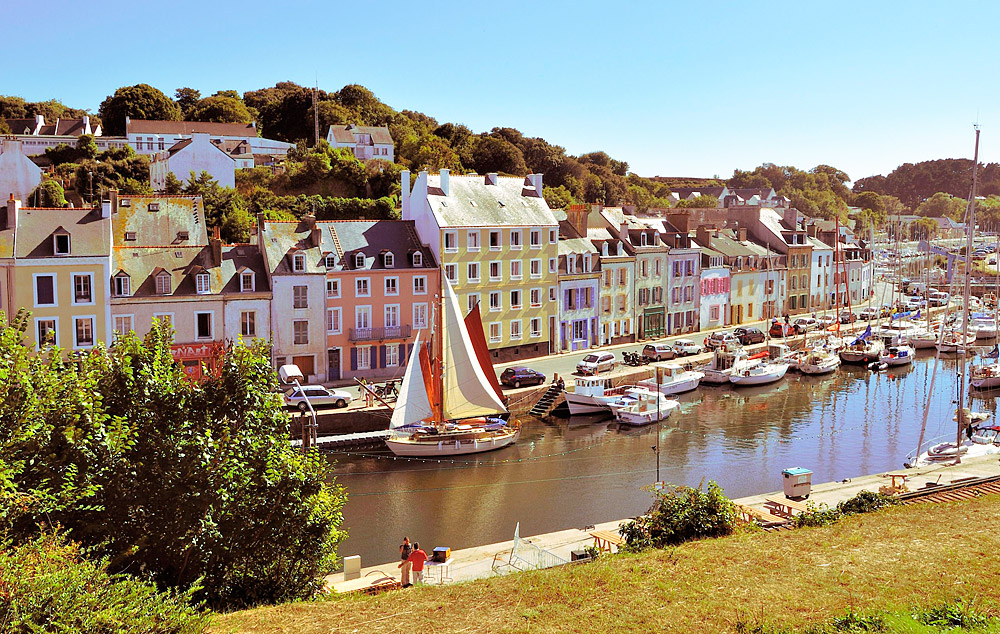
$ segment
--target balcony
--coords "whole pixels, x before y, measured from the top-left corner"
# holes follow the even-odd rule
[[[378,341],[398,339],[408,339],[411,335],[411,325],[403,325],[405,326],[387,327],[363,328],[351,328],[349,334],[349,340],[353,342],[368,341]]]

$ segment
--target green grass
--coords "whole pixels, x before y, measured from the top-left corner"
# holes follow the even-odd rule
[[[902,507],[845,518],[833,525],[778,533],[755,532],[687,544],[667,550],[600,558],[592,563],[440,587],[423,587],[371,597],[350,597],[261,608],[216,617],[213,633],[301,633],[357,632],[368,634],[404,631],[439,632],[761,632],[927,632],[950,631],[999,632],[1000,600],[994,601],[1000,567],[1000,496],[959,503]],[[942,615],[940,624],[963,610],[982,618],[979,629],[952,629],[921,619],[936,609]]]

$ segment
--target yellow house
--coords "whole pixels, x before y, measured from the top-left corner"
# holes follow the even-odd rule
[[[457,176],[442,169],[438,175],[420,172],[410,188],[410,172],[402,171],[402,215],[404,220],[412,220],[421,242],[427,245],[440,264],[443,278],[450,280],[466,311],[479,304],[486,339],[495,363],[546,355],[557,347],[553,339],[559,332],[556,326],[558,291],[558,221],[542,196],[542,174],[531,174],[526,177],[503,177],[496,174]]]
[[[111,273],[111,234],[110,207],[106,204],[99,209],[22,208],[19,200],[7,200],[5,228],[0,241],[0,262],[5,262],[4,309],[11,315],[21,308],[32,311],[28,339],[38,347],[39,342],[50,341],[68,352],[88,349],[111,340],[111,323],[109,302]]]

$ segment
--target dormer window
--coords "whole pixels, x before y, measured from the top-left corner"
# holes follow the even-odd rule
[[[364,254],[359,252],[355,254],[354,259],[354,268],[359,269],[363,269],[365,266],[365,258]]]
[[[54,234],[53,239],[53,243],[54,253],[57,255],[70,255],[70,234],[63,232]]]
[[[153,212],[157,212],[161,209],[159,203],[150,203],[148,206],[148,211]]]
[[[304,272],[306,267],[305,264],[305,254],[294,254],[293,257],[293,272]]]
[[[136,232],[132,231],[129,231],[125,232],[124,237],[125,241],[136,241],[137,237],[137,236]]]
[[[164,271],[156,275],[155,280],[156,293],[162,295],[166,295],[171,293],[171,278],[170,274]]]
[[[325,268],[335,268],[336,264],[336,259],[335,255],[331,253],[325,256]]]
[[[130,199],[128,198],[121,198],[119,201],[119,206],[124,207],[129,207],[131,203]]]
[[[423,267],[422,256],[422,252],[414,252],[412,255],[412,265],[415,267]]]
[[[391,252],[387,252],[383,254],[383,266],[386,268],[394,268],[394,256]]]
[[[187,231],[179,231],[177,234],[177,239],[180,241],[187,241],[189,238],[189,232]]]
[[[122,272],[114,277],[114,291],[116,296],[121,297],[126,297],[131,295],[130,278],[127,273]]]
[[[647,246],[647,239],[648,241],[647,234],[644,232],[641,233],[640,242],[640,246]]]
[[[196,293],[201,294],[206,294],[210,293],[210,276],[207,272],[196,273],[195,279],[196,285]]]
[[[241,273],[240,278],[240,288],[241,292],[253,292],[255,289],[255,277],[254,273],[249,271]]]

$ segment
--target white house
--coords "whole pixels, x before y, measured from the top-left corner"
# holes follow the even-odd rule
[[[834,286],[833,281],[834,268],[833,259],[833,248],[812,235],[807,238],[812,245],[811,270],[810,274],[812,279],[810,301],[810,306],[813,311],[830,309],[836,307],[833,295]]]
[[[213,141],[247,141],[252,149],[252,154],[270,154],[285,155],[295,144],[259,137],[255,123],[244,124],[183,121],[143,120],[133,120],[126,116],[126,131],[127,143],[139,154],[152,154],[156,152],[165,151],[181,140],[188,139],[195,133],[206,133]]]
[[[28,201],[31,193],[40,183],[42,178],[40,168],[24,154],[21,140],[3,139],[0,143],[0,195],[7,197],[11,196],[15,199]]]
[[[150,174],[151,186],[155,192],[165,191],[167,175],[172,172],[180,180],[186,182],[190,180],[192,171],[197,177],[203,171],[207,172],[223,187],[235,187],[235,178],[236,160],[221,147],[211,141],[208,133],[195,133],[191,137],[177,142],[167,150],[153,154],[150,164]]]
[[[78,118],[57,118],[54,124],[47,123],[43,115],[37,114],[32,118],[4,119],[15,139],[23,142],[23,152],[30,157],[45,153],[45,149],[54,148],[62,143],[74,147],[81,135],[94,135],[99,152],[126,146],[126,137],[103,137],[100,125],[92,125],[89,116]]]
[[[328,131],[327,140],[330,145],[335,148],[350,148],[359,160],[379,159],[394,162],[394,143],[388,128],[375,126],[359,126],[352,124],[346,125],[331,125]]]

